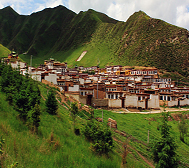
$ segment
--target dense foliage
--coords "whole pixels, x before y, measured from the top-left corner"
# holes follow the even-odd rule
[[[39,104],[35,104],[34,108],[30,111],[29,116],[29,123],[32,131],[37,132],[38,132],[39,122],[40,124],[40,118],[41,112]]]
[[[35,105],[40,103],[40,92],[37,83],[31,79],[27,77],[22,76],[17,70],[13,70],[10,65],[5,65],[7,64],[0,63],[0,76],[1,74],[0,83],[1,91],[6,93],[7,97],[7,99],[11,105],[14,105],[16,110],[19,112],[19,117],[25,121],[27,121],[28,115],[28,113]]]
[[[101,153],[105,153],[107,154],[113,147],[113,143],[112,134],[108,127],[107,126],[102,124],[103,123],[98,122],[95,120],[90,120],[89,122],[88,120],[86,127],[85,125],[84,134],[85,136],[88,140],[93,142],[93,145],[92,145],[96,152]]]
[[[160,140],[155,143],[153,147],[153,150],[154,162],[157,163],[156,167],[159,168],[174,168],[178,167],[178,163],[177,159],[176,150],[177,147],[175,142],[173,138],[173,137],[170,136],[170,127],[168,124],[168,118],[169,114],[167,113],[162,113],[163,117],[161,128],[161,136]]]
[[[58,107],[58,103],[55,96],[55,92],[51,89],[48,94],[48,98],[47,98],[45,103],[46,105],[46,110],[49,114],[56,115],[57,113]]]
[[[70,109],[71,115],[74,121],[74,126],[75,124],[75,120],[77,116],[79,111],[78,112],[78,107],[76,102],[72,103],[71,104],[71,108]]]

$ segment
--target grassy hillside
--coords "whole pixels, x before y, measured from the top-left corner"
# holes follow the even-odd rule
[[[38,134],[33,134],[23,122],[18,119],[18,113],[13,109],[15,108],[11,106],[4,100],[6,99],[5,95],[0,92],[0,136],[2,135],[5,140],[5,144],[3,146],[4,155],[3,156],[3,161],[4,167],[7,167],[13,163],[18,162],[19,167],[74,167],[95,167],[93,168],[102,167],[120,167],[121,158],[116,152],[111,153],[109,157],[96,155],[91,149],[91,144],[82,136],[76,136],[73,132],[73,126],[72,121],[67,110],[66,110],[61,106],[59,106],[58,116],[49,115],[45,110],[45,105],[43,99],[40,105],[42,113],[40,125]],[[46,96],[47,90],[44,86],[39,86],[41,91],[45,98]],[[81,122],[78,118],[78,126],[82,127]]]
[[[116,141],[115,143],[120,146],[120,142],[124,142],[126,138],[128,142],[131,147],[129,150],[133,151],[127,155],[129,155],[129,156],[133,155],[135,157],[140,160],[142,160],[137,153],[137,152],[141,154],[150,162],[153,163],[152,158],[151,145],[155,142],[160,138],[160,126],[162,121],[162,117],[161,113],[157,114],[134,114],[114,113],[104,110],[103,113],[104,114],[103,119],[106,120],[110,117],[111,118],[117,121],[118,125],[117,124],[119,132],[114,132],[113,136]],[[189,139],[187,136],[185,140],[186,143],[183,143],[180,139],[180,134],[178,128],[178,122],[180,121],[173,119],[167,123],[171,126],[171,135],[174,139],[178,147],[177,149],[177,153],[179,157],[179,161],[180,161],[179,167],[188,167],[189,165],[189,158],[188,160],[189,152]],[[178,119],[180,115],[189,114],[189,111],[186,112],[170,113],[172,116],[177,116],[177,119]],[[96,116],[101,116],[102,114],[102,110],[98,110],[94,112]],[[148,129],[149,131],[149,144],[147,144],[148,134]],[[189,124],[189,120],[186,120],[186,123]]]
[[[3,57],[8,57],[8,53],[9,55],[11,51],[2,45],[0,43],[0,58]]]
[[[85,139],[83,134],[78,136],[73,133],[73,122],[69,115],[69,112],[64,107],[59,105],[58,115],[53,116],[48,114],[45,109],[45,104],[42,98],[40,106],[42,112],[40,125],[38,134],[33,134],[23,122],[19,120],[17,111],[5,101],[6,97],[5,94],[0,92],[0,136],[2,135],[5,140],[5,144],[3,146],[3,163],[5,167],[18,161],[19,167],[76,167],[113,167],[111,168],[120,167],[121,163],[121,156],[123,153],[122,142],[128,141],[128,148],[129,152],[127,156],[127,167],[150,167],[151,163],[153,165],[151,149],[151,144],[160,138],[160,133],[157,129],[161,123],[161,114],[128,114],[112,113],[111,111],[103,110],[103,118],[106,125],[108,118],[112,118],[117,121],[118,130],[112,129],[114,144],[113,152],[110,153],[108,157],[107,156],[95,154],[91,147],[91,144]],[[178,121],[174,120],[168,122],[172,127],[171,132],[171,136],[173,136],[178,146],[177,153],[179,157],[180,163],[179,167],[187,167],[189,164],[188,156],[189,146],[188,138],[185,139],[186,143],[181,142],[179,138]],[[80,113],[76,121],[78,128],[83,129],[86,122],[86,114]],[[47,90],[50,88],[40,84],[39,87],[44,98],[47,98]],[[94,110],[95,117],[102,117],[102,110]],[[148,129],[150,132],[149,144],[147,144],[147,137]],[[189,113],[189,112],[183,112],[182,114]]]
[[[62,6],[57,7],[52,9],[48,9],[26,16],[19,15],[9,7],[0,10],[0,25],[1,29],[0,34],[0,43],[7,47],[16,51],[21,54],[26,52],[29,55],[21,55],[20,57],[27,61],[30,57],[30,55],[34,55],[33,60],[35,64],[43,63],[43,60],[52,57],[61,61],[67,61],[69,66],[78,65],[82,65],[86,66],[97,65],[100,61],[100,66],[120,64],[123,65],[134,65],[153,66],[173,72],[177,72],[183,76],[188,77],[189,67],[188,49],[189,43],[189,34],[188,30],[169,24],[161,20],[151,18],[142,11],[136,12],[125,22],[121,22],[113,19],[102,13],[97,12],[91,9],[85,12],[75,13]],[[75,61],[85,49],[88,51],[84,58],[79,62]]]

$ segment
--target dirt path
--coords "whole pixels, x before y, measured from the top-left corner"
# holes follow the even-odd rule
[[[83,51],[82,53],[76,61],[81,61],[81,60],[85,55],[87,52],[88,51]]]
[[[122,113],[127,114],[131,113],[142,114],[151,114],[162,113],[163,112],[163,108],[159,109],[161,110],[154,110],[146,112],[131,111],[130,111],[127,109],[123,109],[119,110],[121,109],[112,110],[113,113],[120,113],[121,114]],[[177,109],[169,108],[164,109],[167,111],[165,112],[178,112],[185,111],[189,111],[189,109],[181,108]]]
[[[136,151],[137,154],[147,163],[150,167],[155,168],[155,166],[143,156],[135,149],[129,145],[128,144],[128,148],[132,149],[132,150]],[[122,144],[123,144],[123,142],[118,140],[114,137],[113,136],[113,140]]]

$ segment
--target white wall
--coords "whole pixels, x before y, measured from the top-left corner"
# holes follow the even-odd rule
[[[148,108],[160,108],[159,101],[159,97],[160,96],[151,94],[150,97],[150,99],[148,101]]]
[[[52,84],[57,84],[57,75],[55,74],[49,74],[47,77],[46,75],[44,79],[48,81],[54,83]]]
[[[108,107],[113,108],[121,108],[122,106],[122,100],[118,99],[108,99]]]
[[[79,85],[75,85],[72,87],[68,87],[68,91],[70,91],[74,92],[79,91]]]
[[[168,107],[177,106],[178,104],[178,100],[173,101],[172,99],[172,101],[168,101]]]
[[[189,105],[189,99],[183,99],[185,100],[180,100],[180,106],[184,106]]]
[[[79,79],[80,84],[84,84],[84,79],[80,78]]]
[[[20,62],[16,61],[16,62],[11,63],[11,67],[14,69],[18,68],[19,67],[21,68],[19,69],[21,69],[25,67],[25,63],[24,62]],[[18,65],[19,65],[20,66],[18,66]]]
[[[137,107],[138,103],[137,105],[138,97],[135,95],[126,95],[125,103],[125,107]]]
[[[137,104],[138,104],[137,107],[141,107],[141,108],[145,109],[145,100],[140,100],[142,101],[138,101]]]

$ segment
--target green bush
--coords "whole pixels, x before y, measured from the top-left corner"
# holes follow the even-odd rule
[[[94,148],[96,152],[101,154],[103,153],[107,154],[112,149],[113,145],[113,141],[111,132],[108,127],[94,120],[90,120],[85,127],[84,132],[85,137],[90,141],[94,142],[93,143],[92,147]]]

